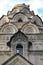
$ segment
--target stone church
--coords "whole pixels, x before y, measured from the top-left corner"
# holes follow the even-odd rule
[[[32,11],[30,10],[30,6],[23,3],[24,4],[19,4],[15,6],[14,7],[12,10],[7,12],[7,15],[3,15],[0,19],[0,65],[43,65],[43,22],[39,16],[37,15],[35,15],[34,11]]]

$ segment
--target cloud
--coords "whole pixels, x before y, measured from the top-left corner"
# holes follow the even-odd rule
[[[6,4],[7,4],[11,1],[9,0],[0,0],[0,17],[4,14],[8,13],[7,12],[7,9]]]
[[[43,11],[42,12],[41,7],[43,9],[43,0],[0,0],[0,18],[4,13],[6,15],[8,10],[11,10],[16,4],[25,3],[28,5],[29,3],[30,7],[30,10],[32,10],[36,13],[34,14],[38,14],[43,20]],[[40,12],[39,13],[39,11],[40,11]]]
[[[36,15],[37,13],[43,20],[43,11],[40,9],[43,9],[43,0],[31,0],[31,2],[30,0],[28,4],[30,4],[30,9],[34,11]],[[39,13],[39,11],[40,11],[40,12]]]
[[[38,11],[39,15],[43,20],[43,8],[39,8]]]

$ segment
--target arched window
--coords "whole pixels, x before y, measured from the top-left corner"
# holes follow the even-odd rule
[[[21,17],[18,21],[18,22],[22,22],[22,21]]]
[[[23,55],[23,46],[21,44],[17,44],[16,48],[16,52],[22,55]]]

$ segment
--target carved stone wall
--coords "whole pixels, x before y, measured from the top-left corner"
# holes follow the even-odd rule
[[[13,11],[8,11],[7,15],[3,15],[0,19],[0,65],[6,60],[15,53],[16,53],[16,48],[15,49],[14,47],[16,47],[16,46],[19,42],[20,43],[24,46],[23,56],[29,60],[31,61],[29,62],[31,62],[35,65],[43,65],[43,24],[41,18],[37,15],[35,15],[33,11],[30,11],[30,9],[28,5],[22,4],[18,4],[20,5],[16,5],[12,10]],[[13,41],[14,42],[11,41],[12,46],[14,43],[14,46],[13,45],[13,49],[7,46],[7,42],[9,42],[12,36],[15,35],[18,31],[19,30],[24,34],[19,36],[21,36],[19,40],[18,38],[20,37],[18,36],[19,34],[15,36],[14,36]],[[32,42],[32,46],[29,48],[28,49],[28,42]],[[25,36],[22,35],[26,35],[26,36],[28,39],[28,41],[27,43],[27,39],[26,40]],[[15,41],[16,39],[16,43]],[[4,61],[3,60],[4,58]]]

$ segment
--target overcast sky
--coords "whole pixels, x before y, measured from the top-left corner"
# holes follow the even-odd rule
[[[30,8],[32,11],[33,9],[36,15],[38,14],[41,18],[43,21],[43,0],[0,0],[0,18],[2,15],[6,15],[8,11],[12,9],[16,4],[25,3],[28,5],[29,3],[30,7]]]

